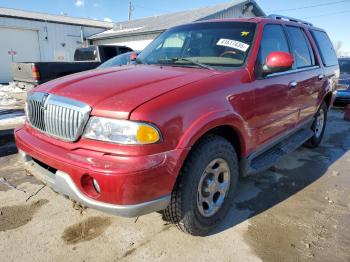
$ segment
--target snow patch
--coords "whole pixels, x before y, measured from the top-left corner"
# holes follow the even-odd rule
[[[10,95],[7,94],[3,92],[0,92],[0,106],[8,106],[15,105],[20,102],[20,100],[10,96]]]
[[[16,94],[25,93],[25,90],[22,89],[16,86],[15,83],[11,83],[8,85],[0,85],[0,106],[10,106],[18,104],[21,100],[10,95],[12,94]]]
[[[15,83],[9,83],[9,85],[0,85],[0,92],[6,92],[17,93],[21,93],[25,92],[24,90],[16,86]]]

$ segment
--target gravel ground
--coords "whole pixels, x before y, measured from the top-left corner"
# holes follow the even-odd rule
[[[179,232],[175,227],[164,222],[159,214],[155,213],[141,217],[137,220],[110,216],[94,210],[89,209],[81,213],[74,209],[70,201],[56,194],[33,177],[27,176],[13,151],[15,145],[0,140],[0,148],[13,148],[0,156],[0,261],[180,261],[328,261],[350,261],[350,136],[350,123],[342,120],[343,112],[333,111],[330,115],[325,138],[321,146],[315,150],[301,148],[283,159],[273,168],[252,178],[242,180],[237,198],[227,218],[222,225],[207,237],[192,237]]]

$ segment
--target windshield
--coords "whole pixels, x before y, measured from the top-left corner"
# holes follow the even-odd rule
[[[342,60],[342,58],[340,61],[339,59],[340,72],[343,73],[350,74],[350,59],[348,60],[344,60],[346,59]]]
[[[231,70],[244,64],[252,44],[255,32],[256,24],[248,22],[207,22],[205,23],[197,23],[176,27],[165,32],[152,42],[138,57],[139,62],[147,64],[158,64],[174,66],[182,66],[199,67],[207,69],[214,68],[218,70]]]

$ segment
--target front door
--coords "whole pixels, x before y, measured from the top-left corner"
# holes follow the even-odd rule
[[[261,145],[282,133],[293,128],[297,120],[298,114],[298,109],[291,107],[291,102],[290,91],[292,87],[293,81],[288,72],[283,72],[260,77],[254,81],[255,90],[255,103],[254,107],[255,111],[255,127],[258,134],[258,144]],[[263,34],[258,58],[257,59],[257,68],[258,68],[265,64],[266,58],[270,53],[275,51],[290,52],[285,32],[281,25],[273,24],[269,24],[265,26]]]

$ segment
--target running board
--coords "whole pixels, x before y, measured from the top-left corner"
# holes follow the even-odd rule
[[[313,132],[308,128],[302,128],[297,131],[293,134],[271,147],[258,154],[255,154],[253,157],[246,159],[244,165],[242,169],[244,176],[248,175],[252,175],[266,170],[273,166],[276,162],[286,155],[294,151],[302,145],[313,136]]]

